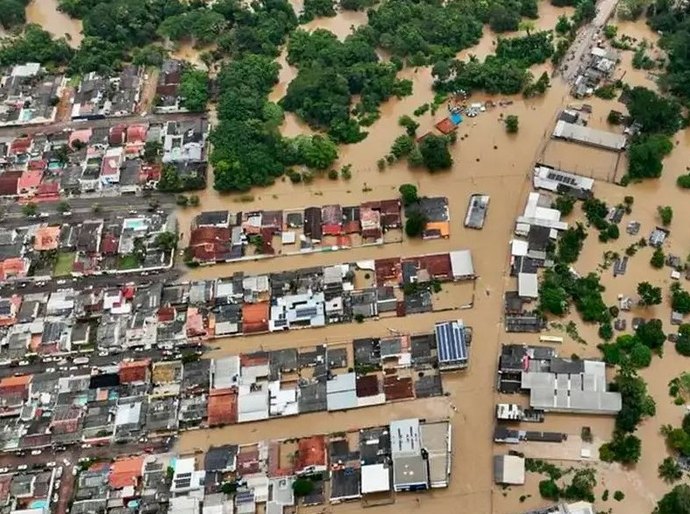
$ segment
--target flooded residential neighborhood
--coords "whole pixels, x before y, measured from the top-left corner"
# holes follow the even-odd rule
[[[419,51],[406,53],[392,23],[380,33],[388,3],[316,6],[308,1],[246,7],[229,2],[189,7],[173,1],[164,15],[117,0],[117,34],[88,15],[103,2],[31,0],[24,18],[67,46],[36,63],[3,56],[0,121],[0,397],[0,496],[19,514],[137,512],[177,514],[407,512],[440,510],[502,514],[687,513],[677,499],[688,486],[690,377],[686,360],[690,350],[690,234],[686,229],[690,143],[680,87],[665,76],[675,40],[652,27],[660,5],[630,17],[628,2],[535,2],[538,18],[521,12],[507,30],[492,13],[466,8],[482,31],[458,52],[420,31],[405,42]],[[507,41],[526,39],[534,52],[545,30],[549,58],[497,58]],[[351,59],[354,70],[334,88],[314,77]],[[530,71],[518,90],[508,94],[498,84],[522,66]],[[367,90],[380,77],[412,89],[403,95]],[[638,105],[678,118],[671,130]],[[8,25],[7,45],[21,36],[22,25]],[[134,57],[118,38],[130,38],[141,52]],[[94,55],[84,55],[84,39],[95,37]],[[395,69],[392,78],[376,66],[380,59]],[[446,151],[450,160],[436,168],[433,158]],[[272,26],[270,37],[250,30]]]

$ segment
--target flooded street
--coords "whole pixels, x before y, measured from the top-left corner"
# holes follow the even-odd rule
[[[389,404],[355,413],[317,414],[181,434],[178,447],[182,452],[228,442],[245,443],[267,438],[284,438],[352,429],[410,416],[451,417],[453,425],[453,477],[449,488],[418,495],[398,495],[394,506],[378,507],[376,512],[405,513],[427,509],[455,511],[460,500],[465,512],[509,514],[548,504],[538,494],[539,475],[529,474],[526,486],[503,489],[493,485],[491,455],[520,447],[498,447],[492,443],[495,370],[499,344],[510,342],[538,343],[538,335],[506,334],[501,324],[504,290],[517,288],[509,274],[508,246],[517,213],[523,209],[533,162],[544,159],[557,166],[597,178],[594,194],[614,206],[627,195],[635,196],[632,215],[623,217],[620,240],[605,245],[598,242],[596,231],[592,229],[576,268],[581,274],[597,270],[605,250],[621,252],[657,224],[656,206],[671,205],[677,214],[666,249],[684,258],[690,251],[690,232],[681,229],[690,194],[675,187],[675,180],[690,164],[690,138],[683,132],[674,136],[679,143],[665,164],[663,179],[622,187],[601,180],[611,180],[617,164],[619,178],[626,170],[625,158],[567,143],[547,144],[558,110],[574,102],[561,80],[555,80],[545,97],[527,100],[514,96],[512,105],[493,108],[460,124],[457,143],[452,149],[454,164],[450,171],[433,174],[397,163],[380,172],[375,162],[386,154],[395,137],[403,133],[396,120],[434,98],[429,68],[405,69],[400,75],[414,81],[413,95],[381,105],[381,118],[367,129],[371,135],[359,144],[342,147],[338,165],[353,164],[351,181],[316,178],[312,184],[295,184],[280,178],[272,187],[252,189],[251,194],[220,195],[212,189],[212,175],[207,190],[200,194],[201,208],[180,210],[180,225],[185,243],[191,218],[201,210],[227,209],[233,211],[264,209],[269,205],[285,209],[333,203],[346,205],[396,196],[400,183],[414,183],[422,195],[449,197],[452,228],[448,240],[417,241],[314,255],[288,256],[263,261],[228,264],[187,270],[185,280],[210,279],[240,271],[251,274],[376,258],[432,253],[464,248],[472,249],[477,278],[475,307],[468,310],[426,314],[347,325],[214,341],[211,357],[254,351],[350,341],[354,337],[386,335],[391,327],[404,332],[430,331],[435,321],[460,317],[474,329],[469,371],[443,378],[448,397]],[[604,489],[625,491],[625,501],[596,504],[598,509],[621,513],[649,513],[656,499],[670,488],[658,479],[656,468],[667,452],[657,430],[664,423],[679,425],[685,408],[674,406],[667,392],[667,382],[688,366],[669,344],[663,359],[655,357],[650,368],[642,372],[657,403],[657,416],[644,422],[639,430],[643,443],[642,460],[633,470],[623,470],[615,465],[598,464],[598,499]],[[626,275],[614,279],[610,269],[602,272],[606,303],[613,306],[619,293],[634,296],[638,281],[649,280],[664,285],[665,293],[670,283],[669,269],[654,270],[649,266],[650,248],[644,248],[631,258]],[[579,435],[581,426],[590,426],[596,439],[608,440],[613,426],[612,418],[550,415],[539,430],[556,430]],[[600,357],[596,327],[577,322],[586,346],[568,338],[558,350],[561,356]],[[472,193],[490,194],[491,201],[483,231],[464,229],[463,216]],[[344,38],[350,27],[367,21],[362,13],[342,13],[336,18],[314,20],[306,28],[325,27]],[[625,110],[621,103],[590,98],[584,101],[593,106],[591,126],[605,128],[609,109]],[[279,101],[296,71],[288,66],[282,53],[280,81],[270,98]],[[487,30],[479,45],[460,54],[482,57],[492,52],[497,38]],[[627,312],[628,326],[633,315],[661,318],[669,331],[669,306]],[[537,28],[552,28],[559,14],[572,11],[545,4]],[[445,103],[434,116],[428,113],[418,118],[420,136],[447,115]],[[289,137],[309,131],[295,116],[287,116],[282,129]],[[519,134],[507,135],[502,119],[510,113],[519,116]],[[639,236],[628,236],[624,230],[629,219],[643,223]],[[645,34],[644,21],[625,25],[625,33]],[[361,511],[360,503],[336,506],[336,512]],[[627,51],[619,71],[634,76]],[[476,94],[471,101],[498,100],[502,98]],[[579,205],[567,221],[574,222],[583,217]],[[525,397],[510,397],[510,401],[525,403]],[[556,327],[548,332],[566,336]],[[520,495],[531,495],[521,503]]]
[[[76,48],[80,45],[83,38],[82,32],[82,21],[72,18],[58,10],[58,0],[31,0],[26,9],[26,15],[27,23],[32,23],[41,25],[43,29],[47,31],[56,37],[65,37],[72,47]]]

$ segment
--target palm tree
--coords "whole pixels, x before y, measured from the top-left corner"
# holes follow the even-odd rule
[[[670,484],[676,482],[682,478],[682,471],[679,465],[674,458],[670,457],[666,457],[658,467],[658,475],[666,482]]]

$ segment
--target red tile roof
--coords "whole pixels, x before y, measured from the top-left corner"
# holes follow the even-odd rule
[[[114,461],[111,465],[109,479],[109,486],[114,489],[120,489],[130,485],[135,486],[142,475],[142,471],[144,460],[144,456],[137,456]]]
[[[137,142],[145,142],[148,128],[146,125],[130,125],[126,131],[127,136],[126,137],[128,143]]]
[[[269,304],[266,302],[252,304],[246,303],[242,305],[242,325],[244,333],[255,333],[268,331]]]

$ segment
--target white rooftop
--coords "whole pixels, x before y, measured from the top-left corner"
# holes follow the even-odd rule
[[[378,464],[366,465],[361,467],[361,494],[367,494],[381,492],[390,490],[390,470],[386,464]]]

